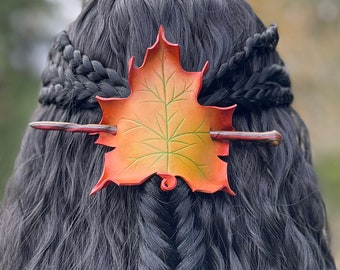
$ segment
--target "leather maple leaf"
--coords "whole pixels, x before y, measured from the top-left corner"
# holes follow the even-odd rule
[[[129,61],[129,82],[131,93],[127,98],[105,98],[97,97],[103,113],[100,124],[105,125],[118,126],[116,135],[100,132],[96,143],[115,148],[106,154],[103,172],[99,181],[92,190],[91,194],[95,193],[112,182],[118,185],[139,185],[155,174],[159,175],[163,180],[161,186],[162,190],[170,190],[176,187],[176,177],[181,177],[190,187],[194,191],[210,193],[223,190],[233,195],[236,195],[230,188],[227,177],[227,163],[221,160],[218,156],[227,156],[229,152],[229,141],[213,141],[210,136],[210,130],[233,130],[232,123],[232,116],[236,105],[224,108],[200,105],[197,100],[202,84],[203,75],[208,69],[207,62],[201,72],[188,72],[183,70],[180,63],[179,45],[169,43],[166,39],[163,27],[161,27],[154,45],[147,50],[143,65],[138,68],[134,67],[134,57]]]

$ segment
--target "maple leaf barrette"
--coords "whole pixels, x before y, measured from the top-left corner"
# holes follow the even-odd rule
[[[161,189],[165,191],[174,189],[177,184],[176,177],[181,177],[193,191],[212,193],[222,190],[230,194],[235,195],[228,183],[227,170],[227,163],[218,157],[229,155],[229,140],[261,141],[268,142],[274,146],[280,144],[282,137],[277,131],[259,132],[245,132],[235,131],[232,125],[232,118],[236,105],[225,107],[204,106],[199,104],[197,100],[202,84],[203,77],[208,68],[208,62],[200,72],[190,72],[184,71],[180,63],[179,45],[168,42],[165,37],[164,29],[161,25],[155,44],[147,50],[142,66],[137,69],[134,65],[134,57],[129,62],[129,73],[128,78],[131,94],[125,98],[108,98],[96,97],[102,110],[102,118],[99,124],[92,124],[82,125],[64,122],[31,122],[30,126],[37,129],[48,130],[57,130],[73,132],[82,132],[99,135],[96,143],[115,148],[106,154],[102,176],[98,182],[93,188],[90,194],[94,194],[112,182],[118,185],[139,185],[155,174],[162,178]]]

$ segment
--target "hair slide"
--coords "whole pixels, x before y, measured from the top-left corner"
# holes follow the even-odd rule
[[[193,191],[212,193],[222,190],[230,194],[235,195],[229,185],[227,175],[227,163],[218,157],[229,155],[229,140],[259,141],[267,142],[274,146],[281,144],[282,136],[277,131],[261,132],[246,132],[234,131],[232,124],[232,118],[236,105],[225,107],[203,106],[198,103],[197,98],[202,85],[203,76],[209,67],[207,62],[200,72],[185,72],[180,64],[179,45],[170,43],[165,37],[164,29],[161,25],[155,44],[147,49],[143,64],[139,68],[134,67],[134,56],[129,62],[129,72],[128,79],[131,91],[130,95],[126,98],[97,98],[102,111],[102,118],[99,124],[93,124],[81,125],[73,123],[57,122],[36,122],[30,123],[31,127],[44,130],[56,130],[74,132],[84,132],[90,135],[99,134],[96,143],[115,148],[111,151],[105,154],[105,161],[102,176],[90,193],[92,195],[113,182],[119,185],[140,185],[151,176],[156,174],[162,178],[161,189],[167,191],[174,189],[177,184],[176,176],[181,177]]]

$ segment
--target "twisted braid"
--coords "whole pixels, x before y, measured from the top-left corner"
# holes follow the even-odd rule
[[[174,216],[176,223],[176,232],[177,232],[175,241],[177,246],[177,251],[179,255],[180,261],[176,268],[177,270],[204,269],[204,265],[207,251],[205,235],[205,231],[196,213],[195,204],[193,197],[195,196],[183,181],[179,181],[177,187],[172,192],[170,200],[174,208]]]
[[[275,50],[279,40],[279,37],[276,25],[271,25],[263,32],[254,34],[254,36],[250,37],[246,40],[246,46],[241,51],[237,52],[234,56],[230,58],[228,62],[221,65],[219,69],[216,73],[216,79],[222,78],[227,71],[231,71],[237,68],[258,51],[258,50],[263,49]]]
[[[258,51],[263,50],[275,51],[279,38],[276,24],[271,26],[261,33],[257,33],[253,36],[247,39],[245,47],[229,59],[229,61],[220,65],[219,69],[210,74],[214,74],[213,78],[209,77],[204,78],[203,86],[207,88],[214,88],[214,91],[206,91],[208,94],[200,98],[200,102],[205,105],[211,105],[226,106],[236,104],[242,107],[250,110],[256,108],[265,108],[289,105],[293,100],[293,95],[291,89],[291,85],[288,73],[282,62],[273,64],[263,68],[256,68],[259,70],[252,71],[250,76],[245,73],[242,78],[231,79],[239,74],[243,73],[234,71],[245,65],[251,57],[253,57]],[[228,83],[225,82],[226,79],[234,80]]]
[[[74,49],[69,40],[66,32],[61,32],[57,38],[49,56],[49,63],[47,68],[43,71],[42,78],[43,86],[40,93],[39,102],[44,105],[54,104],[59,107],[66,108],[70,106],[75,106],[79,108],[93,108],[98,106],[95,96],[108,97],[123,97],[128,95],[129,89],[127,79],[121,77],[115,70],[103,67],[100,62],[93,60],[91,61],[88,56],[80,54],[80,51]]]
[[[290,86],[291,86],[289,76],[287,70],[282,66],[274,63],[272,66],[263,68],[263,69],[253,73],[250,77],[245,77],[241,79],[232,86],[230,87],[223,87],[201,98],[200,102],[205,105],[230,106],[228,105],[236,104],[247,109],[260,108],[267,108],[276,106],[289,105],[293,100],[293,95]]]
[[[164,192],[160,190],[159,185],[155,176],[144,184],[144,190],[141,195],[140,206],[139,224],[140,236],[140,245],[139,249],[140,253],[138,265],[138,269],[145,270],[150,270],[157,269],[161,270],[169,269],[173,269],[177,263],[177,258],[178,256],[172,242],[171,236],[174,234],[170,225],[171,223],[172,215],[169,211],[169,204],[165,201]]]

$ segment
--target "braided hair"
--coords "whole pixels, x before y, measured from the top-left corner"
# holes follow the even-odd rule
[[[177,188],[166,193],[159,189],[161,178],[154,176],[140,186],[120,187],[113,184],[93,196],[87,196],[102,172],[103,155],[111,149],[94,144],[95,136],[58,132],[44,132],[27,129],[13,174],[8,184],[0,215],[0,269],[169,269],[193,270],[202,269],[336,269],[330,252],[325,210],[312,166],[308,132],[303,122],[291,106],[293,98],[289,76],[276,48],[279,38],[275,24],[266,28],[244,0],[89,0],[77,20],[56,38],[48,58],[48,64],[42,75],[42,85],[39,96],[39,106],[32,117],[36,121],[64,121],[82,124],[99,122],[101,115],[95,96],[108,97],[127,97],[130,91],[127,81],[128,60],[134,55],[136,66],[141,64],[146,50],[154,41],[160,24],[164,26],[168,41],[180,44],[182,65],[186,71],[200,71],[207,60],[211,67],[205,75],[198,101],[204,105],[225,106],[238,103],[232,122],[237,131],[256,131],[279,130],[285,142],[276,149],[259,143],[231,142],[228,160],[228,176],[230,185],[237,195],[233,197],[223,192],[211,194],[195,193],[179,178]]]
[[[43,71],[42,78],[42,86],[41,93],[39,97],[39,102],[45,105],[54,104],[59,107],[64,108],[75,106],[79,108],[89,109],[99,107],[95,96],[108,97],[116,96],[121,97],[129,93],[129,89],[127,79],[118,75],[114,69],[104,68],[102,64],[96,60],[91,61],[88,56],[82,55],[80,51],[74,49],[65,31],[59,34],[49,55],[49,66]]]

